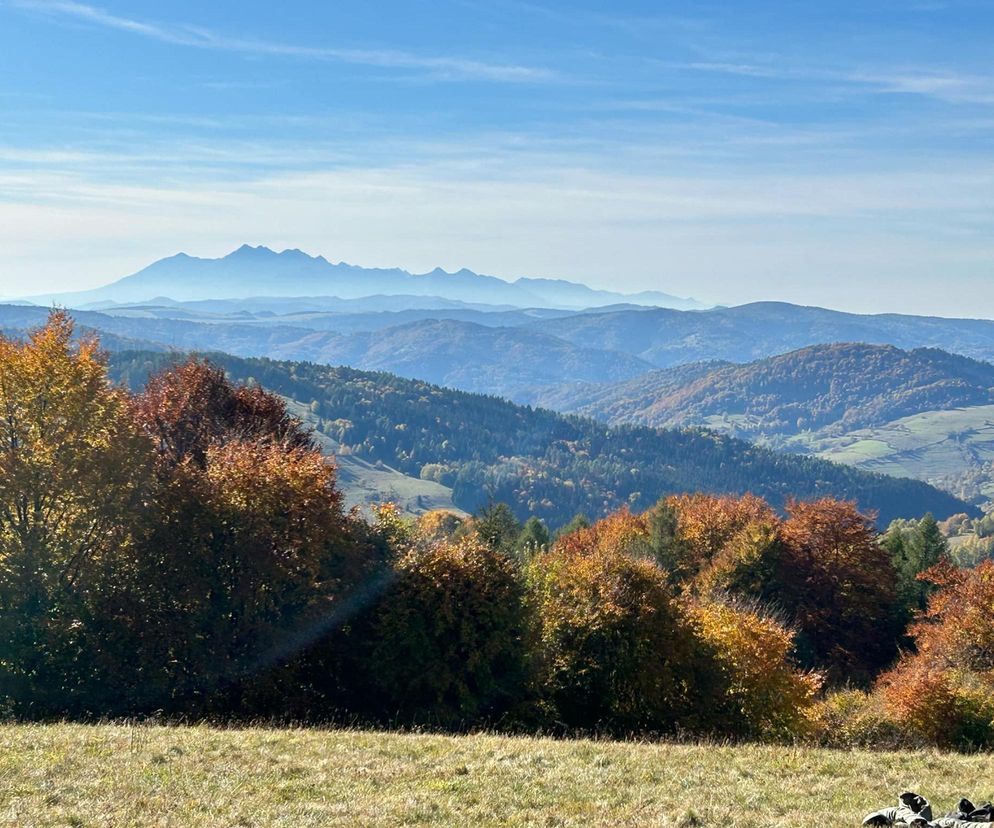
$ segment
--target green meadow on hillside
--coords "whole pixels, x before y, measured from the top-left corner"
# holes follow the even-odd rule
[[[994,772],[989,757],[920,752],[903,754],[835,751],[790,747],[683,745],[479,736],[400,735],[357,731],[241,729],[61,725],[0,727],[0,825],[11,828],[193,826],[201,828],[347,826],[642,826],[760,828],[857,824],[866,811],[890,802],[903,787],[919,788],[940,807],[952,807],[962,794],[989,797],[994,789]]]
[[[975,491],[962,491],[963,496],[991,498],[994,494],[994,482],[990,476],[989,464],[994,463],[994,405],[985,405],[938,411],[928,411],[891,421],[876,427],[856,430],[837,437],[803,434],[792,439],[788,445],[797,446],[824,459],[888,475],[920,479],[960,493],[956,484],[973,474]]]

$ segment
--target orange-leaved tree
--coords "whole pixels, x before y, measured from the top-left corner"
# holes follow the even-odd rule
[[[978,748],[994,746],[994,562],[987,561],[972,569],[960,569],[947,562],[941,563],[923,575],[939,589],[929,598],[927,611],[911,629],[916,651],[904,655],[895,668],[880,679],[876,688],[889,712],[908,733],[924,742],[952,747]]]
[[[767,585],[769,570],[777,552],[776,539],[777,516],[765,501],[752,495],[738,497],[703,494],[692,494],[667,498],[650,513],[657,522],[659,514],[672,513],[675,526],[668,548],[661,550],[662,563],[673,571],[675,580],[688,590],[695,591],[700,588],[710,591],[725,589],[760,598]]]
[[[211,364],[192,360],[153,377],[132,405],[134,419],[158,449],[157,495],[140,549],[136,583],[147,583],[146,607],[131,618],[148,658],[148,675],[135,694],[163,708],[248,711],[287,690],[271,687],[272,667],[290,662],[345,620],[338,615],[342,598],[372,575],[380,559],[374,545],[367,543],[359,521],[344,512],[333,466],[319,451],[301,422],[290,416],[282,399],[257,387],[234,386]]]
[[[800,669],[794,661],[794,632],[779,620],[756,606],[741,602],[695,600],[688,603],[687,612],[697,634],[710,651],[711,662],[708,668],[715,680],[710,698],[702,700],[702,722],[716,735],[765,740],[794,739],[808,734],[812,729],[811,715],[822,681],[821,675]]]
[[[859,512],[853,503],[826,498],[809,502],[790,501],[787,508],[788,517],[780,529],[785,548],[780,558],[776,599],[794,620],[800,631],[800,649],[808,664],[825,670],[833,682],[866,683],[895,658],[901,631],[895,571],[888,552],[878,544],[873,518]]]

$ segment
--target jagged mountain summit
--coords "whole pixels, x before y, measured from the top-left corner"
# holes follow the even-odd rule
[[[378,295],[403,295],[441,298],[455,301],[521,307],[548,307],[580,309],[625,303],[639,305],[688,309],[705,307],[699,302],[652,290],[632,295],[590,288],[582,284],[562,280],[522,278],[512,282],[464,269],[451,273],[438,268],[420,275],[397,268],[366,268],[342,262],[334,264],[322,256],[311,256],[297,249],[276,252],[266,247],[244,245],[221,259],[198,258],[182,253],[157,261],[136,273],[94,290],[46,294],[26,298],[40,304],[56,303],[76,308],[98,302],[145,302],[160,296],[179,301],[260,297],[331,296],[348,299]]]

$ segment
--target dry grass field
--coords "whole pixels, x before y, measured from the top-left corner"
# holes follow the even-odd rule
[[[638,744],[481,736],[453,737],[352,731],[54,725],[0,726],[0,826],[44,826],[190,826],[195,828],[349,826],[719,826],[733,828],[858,825],[861,815],[907,786],[923,791],[940,807],[952,806],[963,793],[982,798],[994,796],[994,763],[989,756],[963,756],[928,752],[899,755],[783,747]]]

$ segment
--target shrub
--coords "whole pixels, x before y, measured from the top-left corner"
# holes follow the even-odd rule
[[[926,744],[952,748],[969,749],[994,747],[994,685],[967,670],[926,670],[912,659],[896,670],[882,677],[879,689],[887,711],[907,734]]]
[[[673,730],[691,710],[694,690],[691,664],[693,652],[692,637],[673,598],[665,572],[649,559],[631,557],[628,551],[644,542],[644,524],[639,518],[623,513],[560,539],[551,551],[538,555],[528,567],[528,583],[534,615],[536,690],[552,722],[568,728],[624,732]]]
[[[368,663],[372,686],[379,692],[381,709],[409,721],[455,727],[492,722],[515,707],[526,684],[524,637],[526,624],[522,580],[512,561],[504,554],[473,538],[460,541],[416,545],[407,550],[394,565],[395,581],[379,603],[373,623],[373,641]]]
[[[909,731],[928,743],[954,747],[976,748],[994,746],[994,573],[994,562],[986,562],[971,570],[960,570],[945,562],[926,573],[926,577],[941,588],[929,599],[927,611],[911,630],[917,652],[906,654],[894,669],[882,677],[876,690],[890,713]]]
[[[816,674],[799,670],[793,662],[794,634],[774,618],[753,607],[716,602],[703,603],[695,602],[688,605],[689,617],[698,636],[711,652],[713,661],[709,669],[720,678],[717,698],[702,698],[702,714],[716,732],[722,735],[765,740],[787,739],[808,735],[812,730],[811,713],[822,678]]]
[[[878,696],[859,690],[843,690],[829,694],[815,705],[810,714],[813,734],[820,744],[830,747],[851,749],[858,748],[893,749],[915,745],[915,739],[887,710]]]

